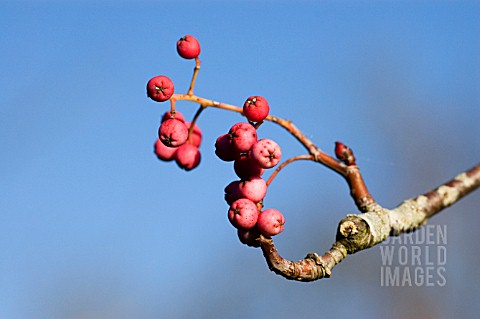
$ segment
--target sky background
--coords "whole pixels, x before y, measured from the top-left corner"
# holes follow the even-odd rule
[[[241,244],[227,218],[223,189],[235,177],[231,163],[222,162],[214,156],[214,139],[242,119],[238,114],[207,108],[198,121],[204,135],[201,166],[190,172],[181,171],[174,163],[159,162],[152,153],[160,117],[169,107],[167,103],[156,103],[146,98],[145,85],[152,76],[167,75],[174,81],[177,94],[187,91],[194,63],[178,57],[174,43],[187,33],[200,40],[202,64],[195,91],[200,96],[241,106],[249,95],[263,95],[270,103],[272,114],[291,120],[326,153],[333,153],[334,141],[341,140],[354,149],[369,189],[380,204],[391,209],[405,199],[430,190],[480,161],[480,1],[296,1],[152,1],[18,1],[0,1],[0,319],[160,318],[291,318],[356,316],[360,318],[475,318],[480,310],[478,225],[480,221],[480,193],[474,193],[429,221],[433,225],[447,225],[448,234],[445,287],[382,287],[380,280],[382,261],[379,246],[350,256],[334,269],[332,278],[311,283],[290,282],[269,271],[260,251]],[[343,179],[316,163],[298,162],[285,168],[270,187],[264,204],[282,211],[286,219],[286,230],[274,239],[283,257],[297,261],[310,252],[324,253],[333,243],[338,222],[348,213],[357,213]],[[268,122],[259,129],[259,136],[272,138],[281,145],[285,158],[305,153],[301,146],[281,128]],[[198,106],[179,101],[177,108],[190,119]]]

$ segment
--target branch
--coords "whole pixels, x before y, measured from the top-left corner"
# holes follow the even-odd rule
[[[276,273],[288,279],[302,281],[312,281],[324,278],[330,277],[332,268],[343,260],[346,256],[371,247],[384,241],[390,236],[395,236],[412,231],[425,224],[430,217],[453,204],[469,193],[480,187],[480,163],[471,169],[458,175],[454,179],[427,193],[407,200],[392,210],[386,209],[377,204],[371,205],[369,211],[356,215],[349,215],[340,221],[337,231],[336,240],[331,249],[322,256],[313,253],[309,254],[302,260],[295,262],[282,258],[275,247],[272,239],[260,236],[260,245],[270,269]]]

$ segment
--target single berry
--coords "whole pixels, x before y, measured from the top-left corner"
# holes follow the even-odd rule
[[[160,139],[157,139],[154,145],[154,151],[159,160],[166,161],[171,161],[174,159],[174,155],[177,149],[178,148],[175,148],[169,147],[163,144]]]
[[[256,130],[254,126],[248,123],[244,122],[234,124],[229,131],[230,138],[230,142],[234,149],[239,153],[248,152],[252,146],[257,142],[257,134]]]
[[[260,245],[259,241],[257,239],[259,238],[260,234],[259,229],[258,231],[257,227],[254,227],[250,229],[240,229],[240,228],[237,230],[237,234],[239,239],[242,243],[251,247],[259,247]]]
[[[228,213],[228,217],[233,226],[238,229],[248,229],[252,228],[256,225],[258,217],[258,212],[256,204],[249,200],[244,198],[235,201],[230,207]]]
[[[156,76],[149,80],[147,84],[147,96],[153,100],[159,102],[163,102],[169,99],[173,95],[174,91],[174,85],[172,81],[168,77],[164,76]]]
[[[184,144],[186,142],[188,135],[188,130],[185,124],[179,120],[175,119],[168,119],[160,125],[159,132],[159,138],[166,146],[171,147],[177,147]]]
[[[278,144],[272,140],[268,139],[262,139],[255,143],[252,147],[250,151],[250,155],[252,159],[255,163],[261,167],[266,169],[271,168],[278,164],[281,158],[282,154],[281,150]]]
[[[247,180],[242,180],[239,185],[239,193],[241,198],[245,198],[249,199],[255,203],[259,202],[265,197],[267,190],[267,186],[265,181],[260,177],[252,177]]]
[[[239,153],[233,149],[233,147],[230,143],[230,135],[228,134],[223,134],[216,139],[215,146],[215,153],[221,160],[226,161],[232,161],[236,159],[238,157]]]
[[[257,122],[261,122],[268,116],[270,109],[269,105],[266,99],[260,96],[250,96],[245,102],[243,106],[243,113],[249,121]]]
[[[202,139],[202,132],[200,128],[195,124],[192,132],[187,141],[187,143],[194,145],[197,147],[200,147]],[[192,122],[185,121],[185,124],[188,130],[190,129],[191,123]]]
[[[234,170],[238,177],[242,179],[248,179],[255,176],[260,176],[264,173],[264,169],[259,166],[258,164],[253,161],[248,153],[244,153],[239,155],[239,156],[234,162]]]
[[[169,111],[168,111],[164,113],[161,120],[162,123],[169,119],[175,118],[176,119],[182,121],[180,122],[185,122],[185,118],[184,118],[183,114],[177,111],[176,111],[173,113],[172,113]]]
[[[193,59],[198,57],[201,51],[199,42],[196,38],[190,35],[187,35],[178,40],[176,46],[178,54],[182,57],[186,59]]]
[[[285,219],[283,215],[279,211],[275,209],[266,209],[259,214],[257,223],[257,227],[260,232],[264,235],[269,237],[276,235],[280,233],[284,230]]]
[[[237,200],[241,198],[239,190],[240,182],[241,181],[233,181],[225,187],[224,191],[225,193],[224,198],[228,205],[230,205]]]
[[[189,171],[197,167],[201,160],[201,155],[199,149],[195,146],[191,144],[183,144],[176,149],[175,155],[175,159],[178,166],[184,170]]]

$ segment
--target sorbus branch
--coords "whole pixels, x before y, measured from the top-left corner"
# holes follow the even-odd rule
[[[469,170],[460,174],[450,181],[427,193],[407,200],[392,210],[386,209],[377,204],[370,206],[370,210],[358,215],[349,215],[340,221],[337,231],[336,240],[331,249],[322,256],[313,253],[309,254],[302,260],[295,262],[282,258],[275,247],[272,239],[260,236],[260,245],[270,269],[276,273],[288,279],[302,281],[312,281],[329,277],[334,266],[341,262],[346,256],[371,247],[384,241],[390,236],[397,236],[403,233],[411,231],[425,224],[430,217],[453,204],[469,193],[480,187],[480,163]]]
[[[303,281],[311,281],[331,276],[332,269],[348,255],[371,247],[383,241],[389,237],[412,231],[426,223],[430,217],[461,199],[465,195],[480,187],[480,164],[454,178],[450,181],[427,193],[405,201],[395,208],[390,210],[379,205],[369,192],[357,165],[353,150],[341,142],[335,142],[335,158],[323,152],[302,132],[290,121],[269,114],[270,108],[266,99],[260,96],[250,96],[242,108],[237,106],[208,99],[194,95],[194,87],[200,68],[200,46],[197,39],[188,35],[177,41],[177,50],[180,56],[186,59],[195,59],[195,66],[187,94],[174,94],[174,84],[167,76],[156,76],[147,83],[147,95],[154,101],[163,102],[170,99],[170,113],[159,128],[159,140],[155,143],[157,157],[166,161],[174,159],[181,168],[189,170],[197,166],[200,161],[199,147],[201,139],[201,133],[197,127],[196,139],[192,137],[196,121],[205,108],[212,107],[239,113],[247,118],[249,123],[236,123],[228,133],[219,137],[216,142],[216,153],[220,159],[227,161],[235,160],[234,169],[241,180],[231,182],[225,189],[225,199],[230,206],[229,219],[238,230],[239,239],[247,245],[261,248],[271,270],[288,279]],[[349,215],[340,221],[337,231],[336,240],[331,249],[321,256],[315,253],[308,254],[304,259],[294,262],[280,256],[271,237],[282,231],[285,220],[282,214],[273,208],[261,211],[267,188],[282,169],[289,164],[299,160],[309,160],[322,164],[345,178],[350,190],[350,194],[360,212],[358,215]],[[266,182],[260,177],[264,169],[273,168],[281,159],[281,150],[274,141],[267,139],[257,140],[257,130],[264,121],[269,121],[281,126],[301,143],[307,150],[309,154],[295,156],[281,163]],[[200,105],[195,114],[188,130],[188,124],[179,112],[175,117],[175,105],[177,100],[191,101]],[[255,169],[245,171],[245,164]],[[234,148],[222,149],[223,144]]]

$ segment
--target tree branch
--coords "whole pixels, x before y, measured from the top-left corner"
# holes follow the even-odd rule
[[[386,209],[377,204],[371,204],[368,211],[357,215],[349,215],[340,221],[337,231],[336,240],[331,249],[322,256],[313,253],[309,254],[302,260],[295,262],[282,258],[275,247],[272,239],[261,236],[259,239],[262,250],[270,269],[276,273],[288,279],[302,281],[312,281],[329,277],[333,267],[343,260],[346,256],[371,247],[384,241],[390,236],[397,236],[406,232],[412,231],[424,225],[430,217],[453,204],[469,193],[480,187],[480,163],[471,169],[458,175],[454,179],[425,194],[407,200],[392,210]]]

